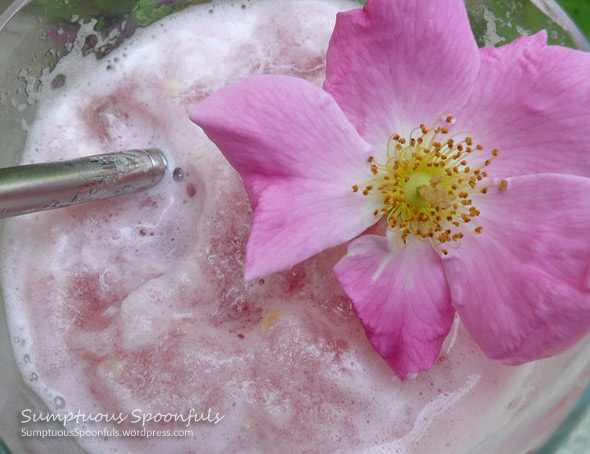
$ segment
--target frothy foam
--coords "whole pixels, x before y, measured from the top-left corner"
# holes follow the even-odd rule
[[[147,192],[12,219],[5,224],[2,271],[13,344],[23,376],[54,412],[127,413],[134,411],[186,414],[211,409],[225,416],[221,423],[192,425],[194,437],[138,439],[126,438],[84,438],[79,442],[90,452],[232,452],[285,452],[399,453],[464,452],[507,425],[544,381],[533,365],[511,368],[488,361],[457,322],[433,369],[402,384],[369,344],[347,298],[333,277],[332,267],[345,252],[345,246],[329,250],[291,269],[248,284],[243,281],[245,250],[252,213],[238,175],[187,116],[192,107],[221,86],[257,73],[290,74],[322,84],[325,54],[337,11],[357,5],[331,0],[327,2],[286,2],[218,3],[193,7],[150,26],[105,59],[81,58],[82,37],[52,74],[63,74],[66,85],[52,90],[47,82],[37,120],[32,127],[23,162],[41,162],[140,147],[160,147],[184,174],[173,179],[171,170],[162,183]]]

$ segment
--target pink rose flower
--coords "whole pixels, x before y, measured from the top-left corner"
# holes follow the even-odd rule
[[[369,0],[363,9],[339,13],[327,56],[327,76],[323,90],[311,83],[287,76],[255,76],[224,88],[198,105],[189,116],[217,145],[242,178],[255,213],[247,250],[246,280],[252,280],[290,267],[321,251],[353,239],[379,221],[385,234],[366,234],[351,241],[347,255],[335,266],[335,275],[350,298],[373,346],[402,380],[432,366],[457,313],[477,343],[489,357],[511,366],[560,353],[578,342],[590,328],[590,54],[546,44],[545,32],[496,48],[477,49],[462,0]]]

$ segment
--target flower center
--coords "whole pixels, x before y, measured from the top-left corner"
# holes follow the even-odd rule
[[[446,127],[432,127],[428,130],[423,124],[412,131],[407,139],[394,134],[388,139],[386,163],[380,163],[370,156],[368,160],[374,177],[360,187],[354,184],[353,192],[361,190],[363,195],[379,197],[383,206],[374,213],[376,217],[384,217],[390,229],[398,233],[398,246],[402,247],[407,244],[407,238],[411,233],[423,241],[429,241],[434,247],[446,243],[457,243],[467,233],[482,233],[482,226],[472,230],[465,226],[481,213],[473,204],[472,197],[474,193],[486,193],[489,186],[481,183],[487,176],[485,169],[499,153],[495,148],[488,159],[477,159],[474,154],[483,152],[483,146],[474,143],[472,135],[463,132],[451,135]],[[443,119],[447,123],[453,123],[453,118],[449,114]],[[468,165],[468,161],[481,163],[473,167]],[[500,190],[505,189],[505,181],[498,186]],[[446,255],[448,251],[442,247],[441,252]]]

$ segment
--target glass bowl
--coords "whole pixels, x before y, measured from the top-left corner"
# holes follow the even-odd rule
[[[20,164],[29,126],[34,122],[42,77],[57,89],[67,84],[62,75],[52,73],[57,63],[71,51],[80,33],[85,33],[81,51],[87,59],[103,59],[120,46],[140,28],[148,26],[166,16],[190,8],[208,8],[201,1],[179,0],[172,1],[62,0],[16,1],[12,3],[0,0],[0,167]],[[586,340],[573,350],[557,358],[549,359],[551,372],[528,385],[536,390],[513,419],[505,422],[503,429],[472,448],[470,453],[508,452],[518,454],[537,449],[545,453],[552,452],[573,426],[588,403],[588,396],[579,399],[588,381],[590,370],[590,341]],[[520,36],[548,29],[549,42],[590,51],[590,45],[559,6],[552,0],[466,0],[474,34],[480,46],[500,46]],[[0,452],[29,453],[73,453],[84,452],[72,437],[21,437],[20,415],[24,408],[46,413],[52,410],[26,385],[30,378],[23,379],[15,361],[13,347],[19,340],[15,333],[9,333],[2,303],[0,306]],[[10,282],[1,282],[3,295]],[[566,418],[577,402],[576,411]],[[4,226],[0,223],[0,235]],[[548,445],[540,448],[548,440]]]

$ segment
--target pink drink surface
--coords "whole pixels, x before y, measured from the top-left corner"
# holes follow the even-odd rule
[[[243,274],[251,211],[238,175],[187,116],[193,106],[221,86],[256,73],[289,74],[321,84],[324,73],[324,58],[337,11],[358,5],[335,1],[327,2],[265,2],[198,6],[151,26],[106,59],[79,58],[82,40],[52,74],[65,74],[65,87],[46,91],[24,155],[25,164],[148,146],[160,147],[185,174],[180,182],[169,173],[163,182],[150,191],[10,220],[5,227],[3,272],[11,334],[23,377],[55,412],[109,413],[156,412],[188,415],[191,409],[225,416],[219,423],[190,424],[194,436],[145,438],[117,437],[82,438],[79,443],[90,452],[250,453],[385,452],[414,453],[465,452],[506,427],[565,359],[513,368],[488,361],[459,322],[455,324],[433,369],[402,384],[369,344],[348,300],[333,277],[332,266],[345,254],[346,245],[330,250],[288,270],[254,282],[244,283]],[[164,427],[182,430],[186,424],[176,423]],[[104,423],[92,428],[115,426]]]

